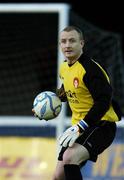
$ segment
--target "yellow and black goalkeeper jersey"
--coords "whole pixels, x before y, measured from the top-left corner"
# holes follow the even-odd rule
[[[70,107],[72,111],[72,125],[77,123],[82,119],[83,119],[90,125],[92,125],[100,120],[113,121],[111,122],[119,121],[121,117],[119,108],[118,108],[116,103],[112,100],[112,89],[111,87],[109,78],[105,70],[97,63],[93,60],[83,54],[73,65],[69,66],[67,62],[68,61],[65,61],[61,64],[60,69],[60,77],[62,81]]]

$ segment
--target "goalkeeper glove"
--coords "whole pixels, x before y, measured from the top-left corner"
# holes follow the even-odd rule
[[[66,130],[59,138],[59,142],[61,146],[65,147],[70,146],[68,147],[72,147],[76,140],[80,135],[82,135],[85,130],[86,129],[88,128],[88,124],[83,120],[82,120],[76,125],[74,125]]]

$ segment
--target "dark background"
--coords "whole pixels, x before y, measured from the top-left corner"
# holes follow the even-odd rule
[[[68,3],[71,6],[71,11],[72,11],[78,15],[78,18],[76,19],[76,25],[79,25],[80,21],[78,21],[80,19],[86,20],[87,24],[88,22],[96,27],[105,30],[107,32],[113,32],[119,34],[119,37],[121,37],[121,40],[122,40],[122,49],[121,49],[121,46],[119,46],[119,48],[117,48],[114,41],[110,41],[114,43],[111,45],[111,48],[109,47],[110,43],[107,42],[109,41],[109,37],[103,38],[103,42],[101,40],[99,44],[99,50],[94,50],[93,47],[95,47],[95,49],[98,49],[96,48],[97,43],[94,45],[94,42],[96,42],[97,38],[99,37],[96,35],[94,33],[93,38],[90,37],[90,34],[88,33],[92,29],[90,25],[86,30],[85,34],[89,40],[89,41],[87,42],[87,48],[97,60],[97,58],[100,59],[101,62],[104,62],[104,65],[107,62],[106,66],[108,65],[110,67],[109,69],[111,74],[112,79],[114,79],[115,80],[113,86],[115,90],[116,93],[116,96],[119,100],[122,101],[122,97],[124,96],[122,94],[124,91],[123,90],[123,85],[124,83],[122,81],[124,76],[122,76],[123,74],[121,70],[120,71],[117,70],[120,68],[120,66],[123,67],[123,64],[121,63],[121,65],[119,64],[120,61],[119,62],[117,61],[120,52],[118,52],[122,50],[122,54],[124,49],[123,16],[122,16],[123,9],[121,7],[124,7],[115,0],[114,2],[109,3],[109,4],[104,0],[104,2],[101,1],[100,2],[95,2],[95,0],[93,2],[91,2],[87,0],[76,0],[74,1],[64,0],[64,1],[52,1],[52,0],[36,0],[36,1],[32,1],[32,0],[29,1],[17,1],[17,0],[14,1],[6,1],[6,0],[3,1],[0,1],[1,3]],[[35,97],[36,92],[38,90],[36,89],[38,87],[39,90],[41,90],[42,87],[44,91],[47,88],[49,89],[49,87],[46,86],[46,84],[43,85],[43,81],[41,80],[42,78],[45,79],[46,78],[47,79],[45,75],[45,78],[41,76],[41,74],[44,75],[45,73],[40,73],[40,68],[39,67],[46,67],[44,64],[40,64],[38,65],[38,69],[35,72],[39,72],[39,75],[37,79],[36,76],[34,76],[33,72],[31,78],[36,78],[34,81],[35,82],[35,85],[32,85],[32,81],[29,81],[27,82],[25,80],[30,80],[29,74],[25,68],[25,63],[31,62],[31,65],[34,64],[35,59],[39,62],[35,64],[37,64],[42,62],[44,62],[45,56],[43,56],[43,53],[45,53],[46,51],[41,53],[41,50],[39,54],[39,51],[38,50],[40,49],[40,45],[39,48],[36,48],[36,52],[35,52],[35,49],[31,47],[33,49],[33,51],[30,50],[29,52],[28,49],[30,48],[31,44],[29,44],[31,39],[31,34],[30,34],[33,31],[32,28],[29,27],[30,23],[28,23],[28,21],[22,25],[23,24],[23,20],[22,20],[22,24],[17,20],[16,24],[18,24],[18,26],[15,27],[14,25],[13,26],[11,26],[11,21],[9,21],[10,16],[7,18],[8,20],[7,22],[3,20],[4,24],[2,22],[0,23],[0,28],[3,29],[3,32],[1,31],[1,38],[3,39],[3,41],[7,41],[7,43],[4,44],[1,40],[1,47],[0,50],[2,49],[3,50],[3,55],[6,55],[7,54],[9,56],[7,57],[7,63],[9,63],[9,67],[13,66],[10,60],[11,58],[11,53],[17,50],[15,60],[13,64],[16,65],[23,62],[23,64],[20,64],[24,66],[21,69],[20,66],[18,68],[15,68],[18,76],[12,74],[14,79],[14,83],[18,83],[18,80],[20,82],[20,79],[22,83],[21,84],[23,87],[19,89],[17,85],[17,91],[20,95],[20,90],[23,91],[24,88],[24,91],[21,96],[15,96],[15,94],[17,95],[17,93],[14,94],[14,98],[10,95],[11,98],[9,99],[12,100],[12,103],[15,97],[15,102],[18,102],[19,101],[20,104],[20,100],[21,102],[25,102],[25,100],[21,100],[26,97],[29,101],[26,102],[30,102],[27,104],[27,109],[26,109],[26,105],[23,106],[23,103],[22,104],[23,108],[20,108],[18,106],[16,106],[16,103],[15,103],[15,109],[18,108],[20,112],[20,109],[24,112],[21,113],[27,113],[27,109],[30,111],[29,113],[31,113],[31,108],[30,106],[32,105],[33,97],[33,93]],[[2,93],[4,93],[7,92],[7,95],[8,95],[8,92],[7,92],[9,90],[11,94],[13,92],[13,90],[11,91],[12,88],[16,86],[12,86],[12,85],[8,79],[6,83],[1,79],[1,83],[3,83],[4,88]],[[53,28],[56,28],[52,21],[45,21],[45,19],[42,20],[39,20],[40,24],[45,23],[47,28],[47,24],[50,25],[48,27],[51,27],[50,29],[51,32],[53,26]],[[12,43],[15,45],[13,42],[24,44],[23,46],[20,47],[19,45],[19,49],[18,46],[12,46],[12,45],[10,45],[10,48],[7,47],[9,46],[9,42]],[[34,42],[38,42],[38,43],[36,43],[36,47],[38,46],[38,44],[42,42],[42,37],[40,37],[41,38],[41,40],[38,39],[38,41],[37,41],[37,38],[35,36],[33,39]],[[37,66],[27,66],[29,71],[31,72],[31,70],[33,71],[34,70],[34,68],[37,68]],[[104,42],[107,44],[107,51],[106,51],[103,53],[102,48],[104,47]],[[27,49],[28,53],[31,53],[30,55],[28,54],[28,58],[26,60],[24,60],[24,57],[26,58],[27,56],[25,56],[25,50]],[[33,29],[38,30],[38,29],[42,32],[42,30],[40,30],[40,28],[37,28],[36,23],[34,19],[34,27]],[[10,106],[11,102],[10,103],[8,102],[8,98],[7,99],[8,108],[11,108],[9,112],[13,109],[13,106]],[[4,68],[6,68],[5,61],[3,61],[4,68],[1,69],[3,70],[3,74],[5,78],[5,74]],[[27,74],[26,74],[28,78],[24,78],[24,81],[22,81],[23,76],[20,76],[26,72]],[[5,84],[8,83],[8,81],[11,88],[6,88]],[[24,82],[29,85],[29,89],[25,89],[27,87],[24,85]],[[53,58],[53,57],[56,57],[56,54],[48,53],[53,56],[52,59],[56,59],[56,58]],[[71,22],[73,26],[73,22],[74,16],[71,16]],[[48,68],[48,70],[51,69],[52,66],[55,63],[52,63],[52,65],[49,63],[50,67]],[[82,26],[81,27],[83,29],[83,27],[85,27],[85,23],[81,22]],[[24,52],[20,52],[20,48],[23,47],[24,50]],[[49,49],[49,51],[48,52],[57,52],[52,49]],[[10,71],[7,71],[7,73],[13,73],[12,69],[10,68]],[[3,103],[5,107],[6,107],[5,99],[3,99]],[[48,62],[51,59],[49,56],[47,56]],[[19,35],[18,37],[21,41],[17,41],[17,35]],[[5,53],[7,49],[10,52],[10,56],[9,53]],[[49,72],[47,71],[45,71],[49,78]],[[54,89],[55,87],[52,87],[48,82],[47,85],[50,85],[50,88],[53,88]],[[114,61],[111,61],[111,58],[113,60],[113,54],[115,58]],[[24,34],[26,33],[28,33],[26,36],[27,38],[24,37],[25,36]],[[121,56],[121,60],[123,59],[124,60],[123,56]],[[20,38],[20,37],[24,37],[24,42],[23,42],[23,38]],[[30,56],[32,57],[32,60],[29,59]],[[37,81],[40,82],[39,84],[36,84]],[[24,61],[19,61],[19,58]],[[119,77],[116,82],[116,77]],[[24,92],[25,92],[25,96],[22,97],[22,95],[24,95]],[[43,61],[41,61],[41,54]],[[114,68],[116,64],[117,69]],[[29,96],[29,93],[27,94],[27,92],[30,92],[30,96]],[[36,34],[37,35],[37,33],[33,32],[33,34]],[[5,48],[3,45],[8,46]],[[54,36],[53,39],[57,39]],[[44,25],[39,27],[44,27]],[[13,30],[14,27],[17,28]],[[16,38],[14,42],[14,37]],[[54,44],[54,42],[51,43],[50,44]],[[53,73],[56,73],[56,71],[54,71]],[[51,83],[53,83],[53,81],[51,80]],[[23,111],[25,107],[25,112]],[[11,39],[12,41],[11,42],[9,41]],[[0,53],[1,56],[2,56],[2,53]],[[1,18],[1,22],[3,18]],[[54,34],[52,32],[50,34]],[[111,33],[109,33],[111,37]],[[45,50],[49,47],[45,48]],[[92,51],[91,51],[91,47],[92,47]],[[36,56],[36,54],[38,53],[38,55]],[[1,97],[5,97],[1,95]],[[6,108],[2,108],[6,110]],[[4,30],[5,27],[7,28]],[[38,22],[38,19],[36,18]],[[45,29],[43,33],[45,32]],[[8,41],[7,41],[7,38],[8,38]],[[27,42],[25,42],[27,39]],[[12,51],[12,48],[13,48],[13,51]],[[97,54],[97,52],[100,52]],[[22,56],[24,56],[23,59]],[[119,65],[119,68],[118,68],[118,65]],[[17,80],[17,78],[20,78]],[[16,88],[14,88],[14,91]],[[15,17],[13,19],[15,19]],[[2,76],[0,76],[2,78]]]
[[[1,3],[67,3],[71,5],[71,10],[78,14],[78,15],[82,17],[86,20],[103,29],[104,30],[105,30],[117,33],[121,35],[122,43],[122,47],[124,51],[124,35],[123,16],[123,6],[121,1],[113,0],[115,1],[103,0],[105,1],[87,0],[53,0],[55,1],[51,0],[3,0],[5,1],[0,0]]]
[[[105,1],[100,0],[102,1],[80,0],[62,0],[64,1],[58,0],[18,0],[3,0],[5,1],[0,0],[1,3],[40,3],[67,3],[71,5],[71,9],[75,11],[78,15],[82,16],[82,17],[95,25],[97,25],[102,28],[106,30],[119,33],[123,36],[124,35],[123,18],[123,6],[121,2],[116,0],[112,1],[104,0]]]

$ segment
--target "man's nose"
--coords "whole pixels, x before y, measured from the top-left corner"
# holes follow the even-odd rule
[[[69,41],[66,42],[66,47],[71,47],[71,45]]]

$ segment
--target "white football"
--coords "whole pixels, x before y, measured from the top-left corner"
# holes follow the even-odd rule
[[[59,114],[61,110],[62,106],[62,103],[60,99],[54,92],[49,91],[46,91],[42,92],[35,97],[33,104],[33,109],[37,117],[38,116],[40,119],[49,120],[56,118]]]

